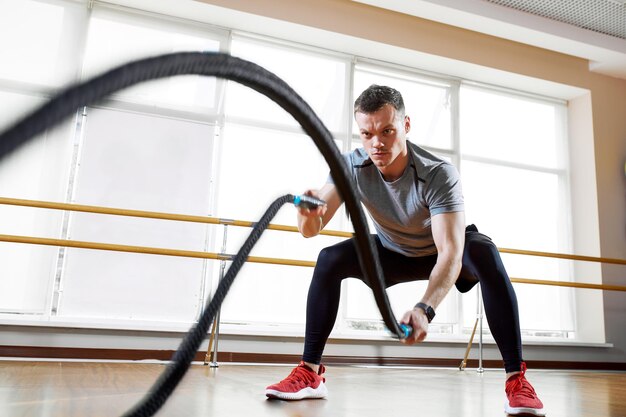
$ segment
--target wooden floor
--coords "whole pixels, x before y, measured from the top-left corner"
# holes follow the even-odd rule
[[[187,417],[202,416],[344,417],[455,416],[503,416],[504,392],[504,371],[488,370],[481,374],[472,369],[462,372],[455,369],[332,366],[326,373],[329,395],[327,399],[290,402],[265,399],[264,387],[287,376],[291,367],[266,365],[243,365],[223,363],[218,369],[194,364],[157,416]],[[56,417],[120,416],[142,397],[165,367],[159,363],[20,361],[2,360],[0,364],[0,417]],[[626,417],[626,372],[587,372],[532,370],[527,375],[544,403],[549,416],[586,417]]]

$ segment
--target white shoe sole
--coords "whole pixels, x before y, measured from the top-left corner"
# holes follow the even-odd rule
[[[505,404],[505,412],[510,415],[515,416],[519,415],[522,416],[537,416],[541,417],[546,416],[544,409],[527,408],[523,407],[510,407],[507,401]]]
[[[289,393],[268,389],[266,391],[266,396],[270,398],[274,398],[286,400],[318,399],[324,398],[328,395],[328,390],[323,382],[316,388],[307,387],[297,392]]]

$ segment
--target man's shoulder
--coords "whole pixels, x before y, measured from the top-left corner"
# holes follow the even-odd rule
[[[345,157],[352,168],[363,168],[369,166],[373,164],[366,151],[362,148],[357,148],[352,151],[345,154]]]
[[[448,163],[444,159],[430,152],[414,143],[407,140],[407,147],[409,151],[413,154],[414,159],[418,160],[415,162],[421,162],[422,165],[429,166],[434,166],[443,163]]]
[[[407,141],[407,146],[412,155],[412,159],[419,178],[425,179],[432,176],[442,168],[447,171],[450,168],[454,168],[453,164],[430,152],[411,142]]]

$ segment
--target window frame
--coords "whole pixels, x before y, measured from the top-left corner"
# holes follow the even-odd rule
[[[229,52],[233,37],[243,37],[284,47],[345,59],[348,63],[346,67],[346,84],[345,99],[343,104],[347,120],[342,130],[332,132],[342,144],[342,152],[348,151],[353,143],[351,108],[352,102],[355,68],[360,65],[371,65],[388,71],[392,71],[412,76],[420,76],[435,82],[443,80],[451,85],[451,108],[452,150],[440,149],[424,146],[427,150],[450,157],[453,163],[462,170],[463,159],[460,150],[462,146],[460,139],[459,120],[459,92],[462,84],[474,85],[517,94],[522,96],[565,103],[561,100],[498,86],[494,86],[450,76],[425,71],[389,62],[385,62],[356,55],[289,41],[284,39],[272,38],[237,30],[226,29],[213,25],[182,18],[178,18],[95,1],[93,7],[109,9],[119,13],[141,15],[148,19],[158,19],[187,27],[192,26],[193,30],[204,31],[220,34],[220,52]],[[220,129],[228,122],[246,124],[245,119],[230,118],[224,117],[224,98],[225,92],[224,83],[217,83],[222,86],[216,90],[217,104],[215,113],[207,116],[189,112],[159,109],[158,114],[163,117],[169,117],[213,123]],[[48,96],[52,94],[54,89],[29,83],[10,82],[0,79],[0,90],[23,92],[30,95],[34,94]],[[134,112],[147,112],[154,115],[154,109],[148,106],[111,99],[97,106],[99,107]],[[564,174],[562,188],[570,217],[572,208],[569,190],[569,171]],[[136,327],[137,324],[121,324],[107,323],[102,325],[106,328],[125,328],[124,326]],[[81,4],[91,8],[91,2],[83,1],[64,0],[65,3]],[[268,123],[261,127],[271,129],[285,129],[285,126]],[[337,336],[350,338],[354,336],[346,332],[339,326]],[[358,335],[359,338],[387,338],[378,334],[373,335]],[[226,324],[221,330],[228,332],[237,332]],[[571,226],[566,238],[572,246]],[[342,220],[346,225],[341,229],[349,229],[348,221]],[[218,241],[220,236],[216,231],[213,240]],[[342,300],[346,299],[345,291],[342,286]],[[80,55],[77,59],[81,65],[84,57]],[[215,281],[207,282],[207,287],[215,285]],[[169,329],[172,325],[164,324],[162,328]],[[259,126],[259,123],[251,122],[249,126]],[[215,201],[213,197],[211,209],[215,208]],[[464,328],[455,330],[462,335]],[[50,0],[40,0],[44,2],[53,2]],[[566,161],[568,170],[570,161]],[[339,307],[341,316],[343,307]],[[565,127],[562,131],[567,135]],[[293,128],[294,133],[299,129]],[[572,223],[568,218],[567,223]]]

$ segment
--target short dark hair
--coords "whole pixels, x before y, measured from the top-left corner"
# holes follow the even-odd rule
[[[387,86],[382,86],[373,84],[363,91],[355,101],[354,106],[354,113],[360,112],[363,113],[373,113],[379,110],[383,107],[388,104],[394,107],[399,116],[403,116],[405,112],[405,108],[403,99],[401,93],[395,89]]]

